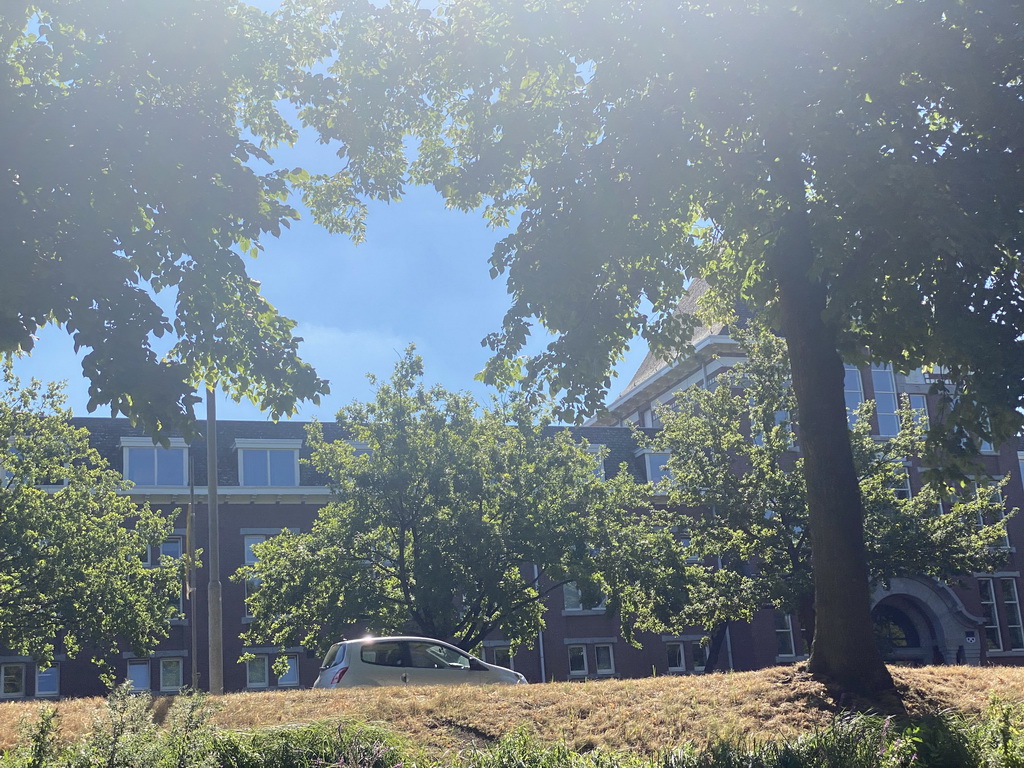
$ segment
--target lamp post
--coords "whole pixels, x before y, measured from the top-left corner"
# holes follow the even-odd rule
[[[207,485],[209,538],[208,566],[209,571],[208,602],[209,691],[212,695],[220,695],[224,693],[223,678],[223,636],[222,587],[220,582],[218,487],[217,472],[218,468],[217,449],[215,394],[213,388],[207,387]]]

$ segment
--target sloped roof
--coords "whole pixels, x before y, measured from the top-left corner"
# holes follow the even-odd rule
[[[624,397],[660,371],[668,367],[671,363],[649,351],[647,355],[630,381],[619,396]],[[710,287],[704,279],[698,278],[692,281],[685,294],[673,312],[677,315],[682,314],[697,316],[699,301]],[[695,346],[701,341],[712,336],[729,335],[728,323],[715,323],[709,326],[699,325],[695,327],[690,339],[690,344]],[[737,327],[744,327],[753,314],[745,303],[737,306]]]

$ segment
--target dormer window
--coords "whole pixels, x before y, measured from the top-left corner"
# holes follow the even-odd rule
[[[238,455],[239,485],[249,487],[293,487],[299,484],[298,456],[302,443],[302,439],[288,440],[236,439],[234,447]]]
[[[170,448],[152,444],[152,439],[145,437],[123,437],[121,441],[123,455],[124,477],[138,486],[151,487],[182,487],[188,485],[187,446],[181,438],[172,438]]]

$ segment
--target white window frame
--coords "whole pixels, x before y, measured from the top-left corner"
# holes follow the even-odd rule
[[[648,482],[656,484],[659,481],[670,477],[670,472],[664,467],[671,455],[669,451],[655,451],[648,449],[639,449],[634,455],[643,457],[645,476]],[[655,472],[655,466],[653,460],[663,458],[663,461],[657,465],[661,476],[658,480],[653,479]]]
[[[263,654],[257,654],[254,658],[250,659],[245,662],[246,670],[246,687],[250,689],[261,689],[269,687],[269,660],[267,655]],[[262,666],[263,674],[263,682],[253,682],[252,674],[253,664]]]
[[[669,672],[686,672],[686,650],[683,642],[668,642],[666,645],[666,653],[668,666],[667,668]],[[679,663],[677,666],[672,663],[674,657]],[[671,651],[674,647],[675,651]]]
[[[267,534],[243,534],[244,558],[245,565],[252,565],[258,562],[258,559],[251,549],[252,545],[258,543],[262,543],[271,537]],[[244,582],[244,596],[245,618],[252,618],[248,610],[248,599],[255,589],[259,588],[259,579],[246,579]]]
[[[1009,640],[1009,650],[1016,651],[1024,650],[1024,622],[1021,614],[1017,579],[1013,577],[1000,577],[1000,597],[1003,605],[1005,621]]]
[[[589,675],[589,664],[586,644],[571,644],[567,646],[567,656],[569,668],[569,677],[584,677]],[[583,663],[583,670],[574,670],[572,666],[573,662],[573,653],[574,649],[579,649]]]
[[[133,692],[149,692],[152,690],[151,667],[151,661],[148,657],[144,659],[129,659],[127,663],[127,669],[126,680],[131,684]],[[137,686],[135,680],[132,675],[132,669],[145,670],[146,683],[147,687],[143,688]]]
[[[184,661],[182,657],[167,657],[159,659],[159,690],[162,692],[179,692],[183,686]],[[165,671],[170,668],[173,664],[177,664],[177,672],[176,681],[172,684],[165,683]]]
[[[131,480],[131,463],[129,458],[132,449],[148,449],[153,451],[153,465],[154,485],[144,485],[136,483],[136,488],[169,487],[189,487],[189,447],[182,438],[170,438],[169,446],[165,448],[160,445],[154,445],[151,439],[147,437],[122,437],[120,443],[122,450],[122,461],[123,475],[126,479]],[[181,450],[182,464],[182,482],[178,484],[173,484],[160,483],[160,479],[158,474],[157,455],[156,451],[168,449],[175,450]]]
[[[706,669],[708,654],[711,646],[702,644],[702,639],[691,641],[690,645],[692,662],[693,662],[692,668],[693,672],[698,673],[702,672]]]
[[[0,698],[6,699],[23,698],[27,695],[26,690],[26,664],[23,662],[4,662],[0,664]],[[20,690],[7,691],[8,675],[16,672],[20,677]]]
[[[879,437],[890,438],[897,436],[900,426],[898,412],[900,406],[899,395],[893,370],[890,364],[872,364],[870,370],[872,385],[874,392],[875,412]],[[883,409],[883,404],[880,400],[880,395],[892,397],[892,409],[887,406]],[[883,428],[883,421],[892,428],[891,432],[887,427]],[[889,387],[885,389],[879,387],[879,382]],[[883,381],[879,381],[880,377]]]
[[[794,659],[797,655],[796,651],[795,636],[793,630],[792,615],[778,611],[774,611],[773,619],[774,623],[776,640],[777,659]],[[780,640],[787,641],[790,652],[786,653],[779,652],[781,647]]]
[[[175,534],[167,537],[160,545],[160,555],[162,558],[165,554],[175,560],[180,560],[185,551],[185,537],[179,534]],[[179,612],[183,612],[184,600],[184,584],[179,582],[179,588],[175,605]],[[167,544],[172,542],[177,542],[177,547],[178,555],[164,551]]]
[[[846,405],[847,412],[848,426],[852,427],[854,423],[856,407],[864,402],[864,390],[862,373],[859,367],[848,364],[844,364],[844,398]],[[850,374],[853,375],[856,385],[855,389],[847,386],[850,382]],[[851,405],[851,399],[850,395],[855,395],[856,403]]]
[[[588,444],[587,449],[587,453],[594,457],[595,464],[594,473],[601,481],[606,479],[604,460],[601,455],[606,446],[602,444]]]
[[[1003,651],[1003,645],[994,580],[993,578],[978,578],[979,598],[982,610],[984,634],[987,650],[998,652]]]
[[[60,663],[54,662],[51,666],[44,670],[37,665],[35,672],[35,697],[59,697],[60,693]],[[48,676],[52,677],[54,684],[52,690],[41,690],[40,679],[44,676]]]
[[[298,654],[288,654],[284,656],[289,667],[288,674],[277,677],[277,687],[297,687],[300,685],[299,674]],[[290,680],[286,677],[290,674],[294,679]]]
[[[237,438],[234,442],[232,448],[236,453],[239,486],[255,488],[284,487],[296,487],[300,485],[299,464],[299,457],[303,443],[303,439],[251,439]],[[248,450],[268,451],[267,458],[267,479],[269,484],[271,480],[269,461],[269,451],[292,451],[294,482],[289,485],[255,485],[246,481],[244,469],[244,453]]]
[[[491,648],[491,659],[493,664],[515,670],[514,663],[514,655],[512,654],[510,645],[496,645]],[[507,656],[507,662],[504,658],[499,660],[499,652]]]
[[[907,395],[910,408],[914,411],[919,411],[923,413],[918,422],[924,429],[928,429],[930,424],[930,414],[928,404],[928,400],[927,395],[910,393]]]
[[[615,668],[614,644],[601,643],[594,646],[595,658],[595,672],[599,675],[615,675]],[[607,649],[609,665],[603,668],[601,667],[601,649]]]

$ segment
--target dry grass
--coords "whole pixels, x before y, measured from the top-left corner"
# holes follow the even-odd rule
[[[220,699],[215,721],[222,728],[243,729],[318,721],[343,720],[377,724],[404,737],[411,744],[433,753],[485,745],[523,726],[545,740],[562,741],[581,751],[598,747],[652,752],[688,741],[702,742],[719,737],[782,738],[828,723],[837,707],[823,686],[795,667],[780,667],[751,672],[699,676],[504,687],[344,689],[230,694]],[[973,714],[982,710],[993,694],[1012,700],[1024,700],[1024,667],[934,667],[892,669],[909,711],[916,715],[948,709]],[[69,738],[88,730],[92,715],[103,705],[102,699],[76,699],[59,702],[63,731]],[[12,746],[20,720],[34,717],[38,702],[0,703],[0,749]],[[167,698],[154,702],[158,721],[166,714]]]

